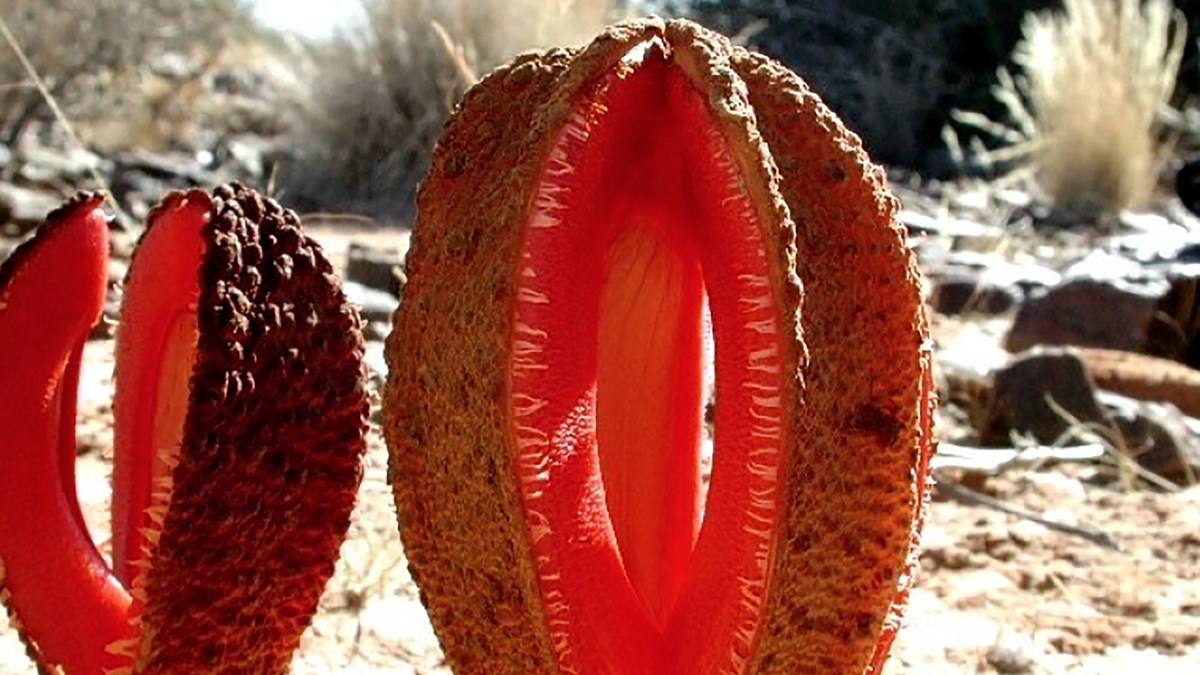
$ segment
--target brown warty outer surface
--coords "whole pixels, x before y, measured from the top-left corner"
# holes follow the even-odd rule
[[[469,91],[441,139],[420,192],[405,290],[386,349],[390,370],[383,408],[398,519],[411,569],[451,667],[460,673],[616,672],[581,658],[571,636],[593,631],[599,643],[612,627],[598,617],[589,626],[551,626],[558,604],[540,558],[543,531],[534,532],[519,465],[522,449],[514,369],[526,344],[514,331],[538,332],[516,320],[531,294],[520,275],[532,276],[540,262],[522,263],[557,142],[576,130],[571,119],[604,110],[586,103],[608,94],[602,82],[620,82],[637,67],[627,55],[648,42],[657,68],[696,90],[737,177],[732,187],[752,207],[744,230],[762,254],[773,304],[767,311],[778,330],[780,455],[763,589],[752,601],[756,624],[729,663],[711,672],[839,674],[877,672],[897,631],[915,563],[918,534],[928,494],[928,460],[933,450],[931,356],[917,270],[896,220],[897,202],[885,189],[882,171],[868,160],[859,142],[793,72],[690,22],[649,19],[615,25],[584,49],[558,49],[520,56]],[[747,412],[722,410],[721,342],[718,337],[716,484],[721,481],[722,421]],[[709,637],[686,633],[684,648],[702,652]],[[649,662],[645,672],[674,672]]]

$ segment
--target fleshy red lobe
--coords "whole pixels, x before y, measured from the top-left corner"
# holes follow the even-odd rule
[[[115,574],[130,588],[139,566],[151,557],[154,542],[147,539],[146,530],[159,530],[169,499],[171,474],[181,442],[189,398],[188,388],[195,359],[197,334],[196,317],[199,294],[199,270],[205,247],[202,231],[210,219],[211,201],[206,194],[196,191],[173,197],[153,212],[144,237],[140,242],[126,283],[122,306],[122,328],[117,335],[114,410],[114,436],[113,561]]]
[[[90,675],[127,664],[127,659],[107,652],[109,645],[132,635],[127,616],[131,598],[111,573],[89,537],[79,509],[74,485],[76,388],[83,345],[103,309],[107,278],[108,230],[99,195],[79,199],[51,217],[35,239],[17,251],[0,272],[0,353],[7,355],[0,363],[4,400],[0,408],[0,464],[0,583],[7,592],[8,605],[24,635],[33,642],[44,665],[60,666],[73,675]]]

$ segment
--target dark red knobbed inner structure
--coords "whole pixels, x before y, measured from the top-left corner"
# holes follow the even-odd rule
[[[658,40],[640,45],[580,95],[543,166],[528,222],[517,276],[510,369],[511,425],[519,455],[517,468],[548,629],[563,673],[741,673],[753,648],[766,591],[779,488],[777,482],[784,441],[784,339],[779,293],[784,272],[768,264],[765,229],[737,157],[709,108],[709,98]],[[713,477],[702,504],[699,450],[702,426],[705,305],[710,309],[715,352],[716,430]]]

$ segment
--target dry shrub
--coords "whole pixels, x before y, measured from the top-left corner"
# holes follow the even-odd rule
[[[997,139],[999,147],[986,149],[976,136],[971,145],[973,158],[986,164],[1015,166],[1008,177],[1028,181],[1058,208],[1077,211],[1116,210],[1143,205],[1157,186],[1160,165],[1170,153],[1170,144],[1163,139],[1160,118],[1174,90],[1187,31],[1183,16],[1166,0],[1064,0],[1064,12],[1028,14],[1013,60],[1019,69],[1017,75],[1002,69],[993,95],[1007,112],[1007,119],[999,122],[979,113],[958,111],[954,118],[968,128]],[[952,149],[962,150],[953,131],[946,136]]]
[[[277,72],[282,72],[280,48],[269,40],[260,41],[254,33],[227,37],[159,61],[161,67],[147,67],[103,76],[104,106],[72,118],[80,137],[89,147],[105,155],[135,148],[154,151],[203,149],[212,151],[229,137],[247,133],[269,139],[282,132],[273,78]]]
[[[803,69],[814,79],[814,83],[864,139],[873,157],[892,163],[918,165],[922,162],[924,125],[936,114],[943,96],[955,94],[950,83],[955,65],[951,54],[941,47],[947,25],[937,22],[907,26],[843,6],[840,2],[817,2],[795,10],[804,23],[824,35],[837,35],[848,48],[832,49],[817,40],[807,39]]]
[[[974,107],[977,101],[987,100],[987,87],[996,68],[1007,61],[1018,38],[1024,13],[1054,5],[1056,0],[762,0],[692,0],[685,13],[707,25],[739,38],[748,46],[782,61],[802,76],[856,133],[860,134],[873,158],[886,164],[906,167],[930,174],[944,174],[949,168],[938,137],[954,107]]]
[[[45,84],[48,92],[72,120],[83,122],[126,104],[128,98],[138,93],[124,84],[146,72],[146,63],[171,51],[193,57],[198,53],[216,53],[229,35],[250,23],[240,0],[82,0],[70,1],[36,0],[0,0],[0,14]],[[36,123],[50,119],[49,107],[17,59],[8,53],[0,59],[0,141],[13,146]]]
[[[304,210],[365,211],[386,221],[407,220],[412,214],[415,190],[444,121],[472,81],[522,51],[556,45],[582,44],[598,32],[609,17],[613,0],[362,0],[367,23],[336,35],[328,41],[301,45],[297,58],[299,88],[293,121],[296,156],[279,168],[280,196]]]

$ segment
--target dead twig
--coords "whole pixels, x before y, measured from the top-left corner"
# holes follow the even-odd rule
[[[355,213],[342,212],[314,211],[300,214],[301,219],[307,224],[314,224],[312,223],[343,225],[357,225],[366,226],[377,229],[381,228],[379,221],[369,216]]]
[[[1045,400],[1052,411],[1070,425],[1060,438],[1067,438],[1078,434],[1105,445],[1111,450],[1105,457],[1111,457],[1118,470],[1119,480],[1123,491],[1132,491],[1136,486],[1134,480],[1138,478],[1168,492],[1178,492],[1181,488],[1170,481],[1142,467],[1136,460],[1139,451],[1133,448],[1117,425],[1110,420],[1105,424],[1085,422],[1067,410],[1051,397],[1047,396]]]
[[[1098,443],[1061,447],[1038,445],[1020,448],[978,448],[940,442],[937,454],[931,462],[932,469],[960,469],[995,475],[1007,469],[1022,466],[1039,465],[1048,461],[1069,462],[1080,462],[1096,460],[1104,457],[1107,451],[1104,445]]]
[[[936,487],[964,503],[984,506],[1040,524],[1052,530],[1080,537],[1101,546],[1118,551],[1122,550],[1120,543],[1113,534],[1088,526],[1070,525],[1056,521],[1034,511],[1015,506],[967,487],[955,481],[938,475]]]
[[[430,24],[432,29],[438,37],[464,84],[468,87],[474,86],[479,80],[478,76],[468,63],[463,48],[453,40],[446,28],[438,20],[431,20]]]

